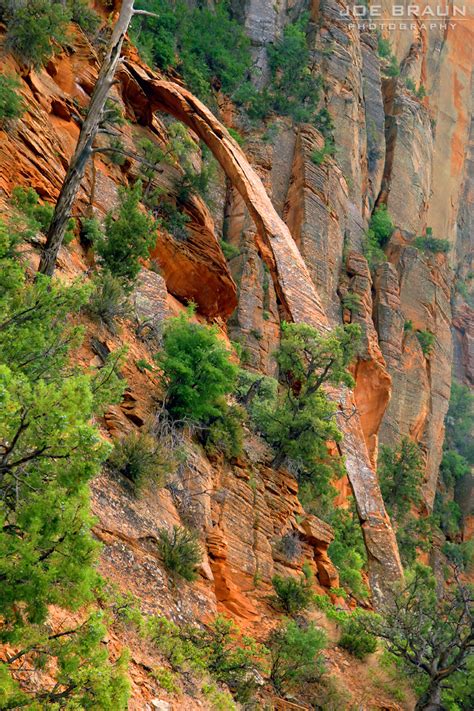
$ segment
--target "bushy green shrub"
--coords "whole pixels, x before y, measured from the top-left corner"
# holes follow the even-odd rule
[[[448,488],[453,488],[457,481],[470,474],[470,467],[467,460],[455,450],[451,449],[444,449],[440,470],[441,475],[444,483]]]
[[[303,575],[298,579],[292,576],[284,577],[277,575],[273,576],[272,583],[276,595],[272,597],[272,601],[282,610],[291,615],[307,608],[310,604],[312,595],[311,586],[311,578],[308,569],[303,569]]]
[[[238,368],[231,361],[229,352],[219,337],[217,327],[209,327],[192,321],[189,313],[168,320],[164,327],[163,340],[163,349],[155,357],[162,372],[162,382],[165,393],[166,408],[175,419],[183,419],[206,424],[223,414],[222,398],[233,390],[236,380]]]
[[[95,280],[94,288],[87,306],[87,311],[94,317],[102,321],[114,334],[117,328],[116,323],[116,319],[124,319],[131,315],[131,307],[128,295],[119,279],[115,277],[107,271],[104,271]]]
[[[80,238],[87,246],[91,246],[95,244],[101,237],[102,233],[102,229],[100,223],[96,217],[92,217],[88,218],[82,218],[80,222]]]
[[[132,596],[120,596],[115,603],[116,616],[122,621],[133,624],[142,636],[150,640],[157,648],[170,665],[173,673],[172,677],[160,669],[159,680],[163,679],[165,684],[172,686],[178,675],[185,679],[191,674],[197,674],[202,681],[203,674],[208,673],[214,682],[227,685],[236,699],[244,705],[249,701],[256,686],[257,673],[263,671],[264,661],[268,652],[263,645],[259,644],[252,638],[242,634],[231,620],[219,615],[209,624],[205,626],[184,625],[179,626],[161,616],[155,616],[145,619]],[[201,688],[206,696],[212,700],[213,708],[234,711],[236,708],[230,696],[219,695],[214,693],[216,686],[207,679]]]
[[[97,30],[101,21],[97,13],[89,7],[87,0],[68,0],[68,7],[70,8],[72,21],[78,24],[87,35],[92,36]]]
[[[143,210],[139,208],[142,195],[141,181],[137,181],[133,187],[127,188],[119,188],[119,204],[116,217],[112,211],[107,214],[105,221],[105,234],[101,232],[96,241],[96,248],[101,263],[113,275],[132,283],[140,270],[140,260],[148,257],[149,251],[156,241],[154,220]]]
[[[162,483],[164,467],[164,461],[157,442],[153,436],[146,433],[134,431],[115,442],[114,448],[108,460],[109,466],[130,481],[136,493],[148,481],[152,481],[154,486],[160,486]]]
[[[393,78],[398,77],[400,73],[400,69],[398,61],[395,55],[393,54],[389,57],[389,62],[382,65],[382,70],[385,75]]]
[[[357,293],[349,292],[344,295],[341,302],[342,308],[350,311],[354,315],[358,315],[360,311],[361,307],[361,302],[360,297]]]
[[[169,0],[141,0],[141,8],[158,14],[158,18],[140,17],[132,21],[131,36],[146,60],[162,68],[176,67],[193,93],[207,102],[212,102],[216,92],[221,90],[246,110],[251,119],[263,119],[272,112],[292,116],[294,120],[313,122],[329,139],[324,112],[317,111],[322,79],[314,74],[306,37],[307,13],[297,21],[287,25],[278,39],[268,46],[269,63],[271,78],[269,85],[259,91],[249,80],[252,63],[249,40],[242,26],[233,18],[228,2],[217,2],[213,8],[200,5],[193,9],[183,2],[173,3]]]
[[[443,551],[447,558],[461,568],[472,565],[474,557],[474,551],[471,542],[458,543],[458,534],[462,519],[461,512],[455,501],[451,500],[457,484],[470,475],[471,470],[474,459],[474,448],[472,434],[474,410],[474,397],[467,386],[453,380],[452,385],[449,409],[446,418],[446,432],[443,455],[440,472],[444,487],[439,487],[435,500],[434,516],[437,524],[450,541],[446,541],[443,547]]]
[[[330,555],[332,561],[336,566],[339,572],[340,582],[344,589],[348,589],[357,599],[362,600],[367,598],[369,593],[366,585],[362,576],[362,571],[366,565],[366,557],[351,547],[345,546],[338,542],[332,542]]]
[[[432,229],[427,227],[425,236],[419,236],[414,240],[413,245],[418,249],[424,252],[438,253],[447,254],[450,250],[451,246],[448,240],[435,238],[432,234]]]
[[[244,82],[234,96],[235,100],[245,108],[250,118],[260,120],[266,118],[273,112],[283,115],[291,116],[295,122],[309,122],[316,126],[327,139],[325,156],[333,153],[333,126],[331,118],[326,109],[318,110],[319,97],[322,85],[321,75],[316,75],[312,66],[306,35],[308,15],[304,13],[298,21],[287,24],[281,35],[273,45],[269,45],[268,50],[271,80],[265,88],[258,90],[249,82]]]
[[[173,526],[172,530],[161,528],[158,533],[158,541],[157,546],[163,562],[164,567],[173,575],[184,579],[191,582],[196,579],[197,575],[196,568],[201,562],[202,558],[202,552],[195,533],[179,526]]]
[[[272,76],[272,82],[270,90],[271,102],[271,107],[276,113],[291,116],[296,122],[309,122],[313,121],[317,112],[317,107],[322,81],[320,76],[315,76],[309,68],[310,56],[306,35],[306,27],[309,17],[305,14],[296,22],[286,25],[281,36],[275,43],[268,46],[269,65]]]
[[[49,204],[39,204],[39,196],[36,191],[32,188],[15,187],[12,192],[12,204],[27,217],[35,220],[38,224],[40,230],[47,232],[51,221],[54,210],[53,206]]]
[[[225,239],[220,240],[220,245],[225,258],[228,262],[235,258],[241,254],[240,250],[234,245],[227,241]]]
[[[429,516],[425,518],[418,518],[412,514],[408,514],[401,523],[395,522],[397,541],[401,559],[404,566],[408,568],[412,567],[416,562],[421,552],[429,553],[433,546],[434,541],[433,537],[435,530],[435,520],[433,516]]]
[[[445,541],[442,547],[442,551],[450,563],[455,566],[460,570],[465,570],[471,573],[474,560],[474,544],[472,539],[458,543],[450,541]]]
[[[316,628],[312,622],[303,627],[292,620],[285,622],[271,633],[265,644],[270,652],[270,679],[279,694],[301,691],[305,684],[317,681],[321,678],[325,670],[324,660],[321,653],[326,645],[326,636],[323,630]]]
[[[382,58],[388,58],[391,56],[392,52],[390,40],[383,37],[379,31],[377,34],[378,43],[377,48],[378,55]]]
[[[421,503],[421,485],[424,477],[423,462],[418,445],[405,436],[396,447],[382,446],[380,452],[378,466],[379,476],[383,498],[390,514],[400,523],[413,506]]]
[[[186,203],[193,194],[197,194],[204,198],[208,197],[209,185],[211,180],[215,172],[215,164],[213,159],[209,156],[207,152],[203,152],[204,159],[200,169],[197,171],[190,165],[185,165],[183,174],[176,182],[175,186],[178,203]]]
[[[240,403],[244,405],[249,414],[254,426],[258,428],[258,422],[261,409],[266,407],[266,403],[275,399],[277,394],[278,383],[276,379],[268,376],[263,376],[244,369],[239,369],[237,383],[235,393]],[[239,343],[235,342],[233,344],[242,363],[244,359],[244,355],[242,347]]]
[[[340,433],[334,419],[335,407],[328,399],[322,388],[323,383],[351,385],[353,380],[347,369],[358,347],[360,331],[358,326],[352,325],[337,329],[328,335],[321,335],[312,327],[306,324],[284,324],[280,347],[275,355],[280,371],[281,387],[275,396],[257,400],[251,406],[252,416],[257,426],[275,450],[274,466],[279,466],[286,460],[301,482],[301,494],[306,490],[312,498],[329,494],[331,477],[341,473],[341,463],[339,459],[328,454],[327,444],[328,440],[339,441]]]
[[[462,514],[460,507],[454,500],[445,500],[440,491],[436,493],[435,502],[433,514],[436,519],[440,529],[448,539],[452,540],[461,532]]]
[[[0,128],[6,128],[16,119],[20,118],[23,114],[25,109],[23,101],[19,93],[20,83],[14,75],[9,75],[4,73],[0,73]]]
[[[89,481],[99,474],[110,448],[92,421],[103,414],[103,405],[119,402],[123,388],[108,364],[96,372],[81,372],[77,350],[81,342],[82,330],[73,324],[87,300],[88,289],[77,284],[66,285],[39,274],[33,279],[15,252],[16,235],[11,242],[8,224],[0,233],[0,309],[2,325],[0,329],[0,450],[2,454],[2,475],[0,479],[0,593],[1,642],[16,651],[18,664],[0,664],[0,705],[4,708],[52,708],[60,703],[71,708],[98,708],[108,711],[126,709],[128,693],[125,655],[112,664],[103,643],[106,630],[102,613],[89,613],[88,606],[94,604],[99,581],[96,569],[98,546],[91,530],[94,522],[90,514]],[[66,628],[57,623],[53,625],[49,613],[52,606],[69,621]],[[33,685],[22,684],[25,667],[37,678]],[[79,621],[76,615],[78,608],[82,610]]]
[[[420,100],[422,100],[427,94],[425,86],[422,84],[421,83],[418,89],[415,93],[416,93],[416,97]]]
[[[193,642],[195,633],[194,628],[180,627],[162,616],[154,616],[145,621],[138,610],[138,613],[133,607],[126,610],[126,618],[131,618],[142,634],[150,639],[156,646],[175,672],[187,672],[202,673],[206,668],[206,661],[204,652]]]
[[[474,416],[474,395],[468,386],[453,379],[451,391],[450,403],[446,419],[446,442],[449,447],[456,450],[470,465],[474,465],[474,443],[472,435]]]
[[[227,129],[232,138],[241,146],[243,145],[245,140],[243,136],[235,129],[231,127],[227,127]]]
[[[143,55],[150,62],[163,69],[174,66],[180,70],[189,88],[198,96],[204,100],[210,100],[215,89],[220,88],[228,94],[232,94],[245,78],[251,65],[250,44],[241,26],[231,18],[227,3],[219,3],[212,9],[200,6],[191,10],[184,2],[173,3],[166,0],[141,0],[140,8],[156,13],[158,17],[139,17],[132,22],[132,37]]]
[[[335,147],[333,143],[326,140],[322,148],[314,150],[311,155],[311,161],[317,165],[321,165],[324,163],[326,156],[333,156],[335,152]]]
[[[207,669],[218,682],[224,683],[228,686],[236,700],[243,704],[247,703],[254,694],[256,687],[256,677],[255,672],[262,671],[262,663],[266,652],[265,648],[249,636],[239,637],[239,631],[233,621],[222,616],[218,616],[211,625],[201,630],[193,630],[191,637],[192,641],[204,654]]]
[[[379,57],[383,60],[381,63],[381,72],[387,76],[395,77],[399,75],[400,71],[398,61],[393,53],[391,43],[389,39],[385,39],[379,31],[377,31],[377,37],[378,41],[377,50]]]
[[[6,22],[6,47],[15,54],[20,61],[30,66],[39,67],[47,62],[53,54],[57,53],[67,41],[67,27],[71,17],[70,7],[58,2],[54,3],[49,0],[28,0],[28,3],[9,3],[5,12],[4,18]]]
[[[152,677],[156,680],[160,687],[166,691],[171,694],[179,694],[181,690],[178,682],[179,678],[177,674],[171,670],[161,667],[157,668],[154,668],[152,672]]]
[[[428,358],[431,354],[433,349],[436,342],[436,336],[431,332],[427,330],[417,330],[416,335],[422,350],[424,356]]]
[[[387,243],[394,230],[394,225],[391,217],[387,209],[386,205],[382,205],[374,209],[369,225],[369,229],[373,232],[377,242],[380,247],[384,247]]]
[[[170,234],[179,241],[186,241],[188,238],[188,233],[186,227],[191,218],[174,204],[168,200],[161,200],[154,213],[157,215],[159,224]]]
[[[413,241],[414,246],[423,251],[428,252],[437,253],[441,253],[445,254],[451,250],[451,246],[448,240],[426,236],[424,237],[418,237]]]
[[[229,405],[223,400],[221,406],[221,414],[215,419],[211,421],[205,435],[205,448],[209,455],[220,451],[228,459],[240,456],[243,450],[243,430],[242,425],[246,418],[246,413],[244,409],[237,405]]]
[[[416,518],[411,512],[412,508],[422,502],[421,487],[424,476],[424,466],[419,447],[407,437],[401,439],[397,447],[393,448],[386,446],[382,446],[379,457],[378,468],[381,489],[385,504],[395,526],[397,539],[402,560],[405,565],[414,564],[418,549],[428,550],[433,532],[433,521],[429,518]]]
[[[374,653],[377,647],[377,641],[376,637],[369,633],[359,621],[356,614],[352,613],[342,625],[342,632],[338,644],[341,647],[349,651],[354,656],[362,660],[368,655]]]
[[[372,215],[366,235],[364,249],[364,253],[370,265],[373,265],[386,259],[383,248],[387,243],[394,229],[392,220],[385,205],[381,205],[375,209]]]
[[[341,585],[352,593],[359,601],[368,598],[368,590],[361,573],[367,566],[366,550],[358,517],[353,500],[352,505],[349,509],[338,508],[331,510],[326,519],[332,527],[334,532],[334,541],[329,545],[328,553],[332,561],[337,568],[339,573]]]
[[[54,206],[47,203],[40,204],[37,192],[32,188],[15,187],[12,192],[12,205],[27,218],[31,229],[41,231],[46,234],[48,232],[54,211]],[[74,218],[69,218],[67,231],[63,241],[66,245],[70,243],[74,236],[75,225],[76,223]]]

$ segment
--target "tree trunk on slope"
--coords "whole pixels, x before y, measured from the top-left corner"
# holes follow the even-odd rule
[[[51,276],[55,268],[57,256],[65,235],[75,199],[85,172],[87,162],[91,154],[93,144],[99,128],[107,98],[112,85],[120,57],[123,41],[134,12],[133,7],[133,0],[123,0],[119,17],[113,31],[111,40],[108,50],[101,67],[97,81],[94,88],[87,115],[82,126],[75,152],[70,162],[59,196],[48,232],[46,243],[41,256],[38,272]]]
[[[441,684],[439,680],[432,680],[427,690],[419,700],[415,707],[415,711],[446,711],[446,707],[441,704]]]

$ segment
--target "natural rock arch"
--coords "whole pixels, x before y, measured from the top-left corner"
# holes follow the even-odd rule
[[[307,268],[287,226],[277,213],[260,179],[249,163],[240,147],[207,107],[187,90],[174,83],[160,79],[149,70],[125,60],[119,76],[124,96],[129,96],[134,105],[138,102],[142,104],[143,116],[147,115],[151,123],[153,113],[158,110],[172,115],[193,130],[208,146],[233,184],[241,194],[256,225],[258,245],[262,257],[270,268],[276,291],[289,320],[311,324],[320,330],[327,330],[329,326],[318,295]],[[375,602],[390,593],[393,583],[403,575],[395,535],[384,506],[376,473],[370,463],[358,414],[347,420],[341,418],[339,423],[343,434],[341,448],[346,460],[347,473],[353,490],[368,555],[370,582]],[[344,389],[334,395],[342,405],[349,409],[353,406],[353,394]]]

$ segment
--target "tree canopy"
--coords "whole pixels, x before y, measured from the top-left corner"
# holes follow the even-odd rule
[[[124,708],[128,687],[122,672],[123,660],[117,666],[110,664],[100,642],[105,630],[102,619],[94,614],[78,627],[59,635],[52,633],[48,621],[48,608],[52,603],[73,611],[92,601],[99,581],[95,567],[98,545],[91,535],[92,519],[90,512],[88,482],[98,472],[110,449],[92,420],[106,402],[120,398],[123,386],[116,377],[114,359],[97,372],[83,373],[74,366],[70,356],[81,341],[82,330],[72,324],[71,316],[79,311],[87,299],[87,289],[78,285],[64,286],[41,275],[33,283],[15,251],[18,236],[10,226],[4,224],[1,231],[0,326],[0,612],[3,622],[0,639],[20,648],[19,652],[6,659],[0,670],[0,676],[9,680],[1,697],[2,708],[15,708],[26,699],[54,703],[59,689],[62,698],[103,709]],[[23,678],[14,663],[26,655],[32,667],[48,665],[57,677],[57,688],[40,690],[32,697],[23,693],[17,682]]]

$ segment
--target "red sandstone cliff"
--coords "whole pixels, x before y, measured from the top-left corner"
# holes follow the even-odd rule
[[[198,304],[199,318],[217,322],[225,334],[245,339],[254,370],[271,375],[281,320],[306,321],[324,330],[352,318],[363,327],[363,351],[354,368],[356,390],[333,394],[347,411],[356,405],[356,416],[341,422],[347,476],[355,496],[369,555],[369,570],[374,597],[384,593],[401,570],[393,533],[380,496],[375,468],[379,444],[394,444],[404,434],[421,444],[426,463],[425,510],[433,508],[449,397],[454,334],[455,368],[461,378],[472,383],[473,310],[459,297],[452,303],[453,272],[472,262],[472,162],[469,147],[473,30],[467,23],[454,32],[416,30],[394,35],[393,47],[402,65],[402,78],[383,81],[373,39],[338,16],[339,0],[310,3],[314,28],[312,47],[325,78],[325,102],[334,120],[337,155],[316,166],[310,156],[324,141],[316,129],[304,124],[295,130],[287,119],[277,119],[274,142],[263,144],[259,132],[249,133],[244,152],[210,111],[184,89],[147,69],[129,47],[114,92],[130,123],[121,130],[126,146],[146,137],[162,145],[167,139],[166,126],[154,112],[172,113],[206,143],[222,166],[214,185],[215,198],[212,211],[198,198],[189,203],[186,242],[159,231],[153,256],[159,263],[160,273],[144,267],[134,294],[134,320],[157,326],[191,299]],[[178,620],[202,619],[223,610],[251,630],[272,626],[272,614],[265,602],[273,574],[301,569],[282,560],[274,543],[289,530],[297,531],[303,546],[301,561],[310,558],[319,587],[337,587],[337,573],[326,552],[333,535],[328,525],[303,511],[297,497],[297,483],[287,472],[272,470],[260,444],[249,435],[244,459],[231,464],[211,460],[192,447],[180,481],[191,491],[206,550],[198,584],[182,587],[178,599],[150,544],[159,526],[181,521],[180,502],[168,490],[154,491],[137,502],[105,473],[93,485],[93,507],[98,520],[95,532],[104,545],[101,563],[104,574],[141,598],[147,611],[161,611]],[[28,111],[11,132],[0,131],[0,186],[3,207],[14,185],[32,186],[46,202],[55,200],[78,134],[77,106],[86,106],[99,68],[95,50],[76,28],[73,51],[59,55],[42,72],[22,72],[22,91]],[[123,404],[106,414],[103,431],[113,435],[144,424],[153,412],[155,380],[132,365],[140,358],[150,359],[154,345],[143,341],[129,324],[115,337],[91,325],[81,357],[86,364],[96,357],[89,346],[92,335],[111,348],[126,340],[133,355],[124,373],[129,384]],[[254,44],[255,58],[265,67],[265,47],[305,3],[248,0],[239,10]],[[361,248],[373,204],[384,198],[397,228],[388,248],[388,260],[372,276]],[[121,168],[98,158],[94,209],[100,217],[115,204],[118,186],[136,178],[137,166],[129,160]],[[133,709],[145,708],[157,692],[144,672],[148,652],[132,639]],[[423,255],[409,243],[428,226],[454,246],[449,257]],[[89,257],[77,241],[60,253],[59,272],[65,278],[87,271]],[[414,334],[403,331],[406,320],[436,335],[434,351],[426,358]],[[225,216],[229,241],[241,252],[227,264],[218,241]],[[354,315],[341,310],[341,299],[349,291],[358,295],[361,307]],[[428,89],[422,102],[407,91],[401,79],[408,76]],[[78,214],[87,210],[92,174],[88,171],[77,206]],[[174,168],[168,165],[156,179],[157,187],[172,191]],[[387,700],[371,696],[376,708],[390,708]],[[172,708],[199,708],[188,698]],[[355,700],[361,700],[357,683],[350,681]],[[331,664],[346,664],[333,653]],[[5,66],[19,69],[8,56]]]

